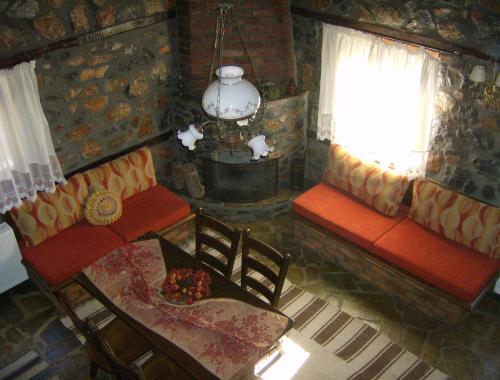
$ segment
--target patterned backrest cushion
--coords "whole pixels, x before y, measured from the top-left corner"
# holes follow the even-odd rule
[[[151,151],[148,147],[144,147],[120,157],[114,160],[84,172],[84,175],[91,192],[98,190],[108,190],[120,196],[122,200],[126,199],[133,195],[156,185],[156,180]]]
[[[345,191],[360,199],[383,214],[390,216],[396,215],[409,184],[408,177],[390,170],[384,170],[378,164],[364,162],[348,153],[344,148],[337,144],[332,144],[328,156],[326,169],[323,176],[324,181]]]
[[[430,229],[445,236],[450,239],[495,258],[500,258],[500,209],[483,203],[452,191],[443,188],[428,180],[420,178],[415,180],[413,190],[413,197],[409,215],[413,220]]]
[[[27,246],[34,246],[40,243],[84,218],[84,205],[89,192],[86,183],[82,174],[76,174],[69,179],[66,184],[57,185],[54,193],[43,192],[38,194],[34,202],[25,201],[20,207],[9,211],[12,218],[24,239]]]

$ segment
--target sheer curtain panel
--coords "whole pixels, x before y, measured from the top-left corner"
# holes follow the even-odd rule
[[[40,102],[37,81],[35,73],[35,61],[18,65],[11,69],[0,70],[0,213],[4,213],[14,207],[18,207],[23,199],[35,200],[37,191],[55,191],[55,182],[65,182],[63,174],[55,153],[48,125]]]
[[[409,47],[400,43],[390,42],[375,36],[346,28],[323,24],[323,31],[321,81],[318,120],[317,138],[321,140],[326,139],[344,146],[353,154],[363,159],[377,162],[414,176],[423,173],[427,154],[434,110],[434,102],[438,76],[439,62],[422,49]]]

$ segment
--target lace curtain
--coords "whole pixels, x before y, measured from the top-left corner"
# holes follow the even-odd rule
[[[363,159],[377,162],[413,176],[422,175],[425,168],[433,116],[435,94],[438,77],[439,62],[422,49],[408,47],[402,44],[387,41],[372,35],[342,27],[323,24],[321,83],[320,93],[317,137],[321,140],[328,139],[346,147],[351,153]]]
[[[14,207],[18,207],[24,199],[34,200],[38,191],[55,191],[55,182],[65,182],[61,169],[54,150],[47,121],[43,112],[39,97],[37,81],[35,73],[35,61],[23,63],[11,69],[0,70],[0,213],[4,213]]]

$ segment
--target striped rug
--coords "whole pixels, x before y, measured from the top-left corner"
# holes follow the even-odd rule
[[[57,380],[59,379],[47,362],[42,359],[35,351],[31,350],[23,355],[13,362],[2,368],[0,368],[0,379],[5,380],[27,380],[31,379],[36,380]]]
[[[295,320],[294,336],[302,340],[308,340],[332,356],[332,362],[321,363],[321,366],[332,366],[332,377],[322,378],[359,380],[386,379],[412,380],[417,379],[448,379],[446,375],[426,363],[415,355],[403,349],[372,327],[343,311],[334,305],[296,286],[286,279],[283,289],[278,308],[285,314]],[[93,299],[80,306],[76,311],[80,318],[92,316],[99,326],[103,326],[115,317],[101,304],[97,300]],[[239,283],[241,272],[241,254],[236,259],[235,267],[232,277],[233,282]],[[74,329],[69,318],[62,318],[63,324],[69,328]],[[266,280],[253,273],[254,277],[265,284]],[[190,250],[184,249],[194,255],[194,247],[190,246]],[[299,378],[311,379],[306,373]]]

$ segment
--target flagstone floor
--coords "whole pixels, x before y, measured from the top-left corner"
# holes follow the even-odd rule
[[[295,284],[335,304],[354,316],[379,329],[404,348],[423,358],[430,364],[457,379],[474,379],[495,380],[500,379],[500,297],[491,294],[484,299],[475,311],[466,317],[458,327],[450,328],[434,322],[421,313],[365,283],[338,267],[319,260],[313,252],[303,252],[294,245],[290,218],[281,217],[271,221],[244,224],[246,228],[250,228],[252,236],[259,238],[280,249],[291,253],[294,258],[287,277]],[[74,337],[59,321],[59,316],[51,305],[30,281],[28,281],[0,295],[0,367],[31,349],[35,349],[56,371],[61,380],[88,379],[88,362],[85,351]],[[99,372],[99,380],[108,378],[103,372]]]

